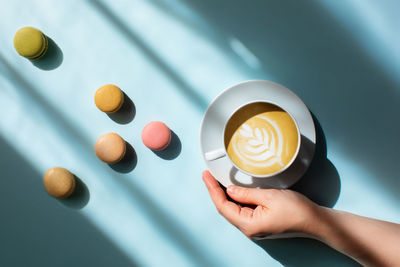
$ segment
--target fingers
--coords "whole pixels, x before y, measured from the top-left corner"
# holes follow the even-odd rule
[[[266,198],[267,190],[263,189],[251,188],[247,188],[236,186],[230,186],[227,188],[227,192],[232,199],[241,203],[248,204],[258,205],[262,205],[265,206],[266,202]]]
[[[203,180],[209,192],[210,196],[214,203],[219,213],[223,216],[229,221],[233,224],[238,227],[243,223],[243,218],[240,216],[241,212],[241,208],[236,204],[232,202],[227,200],[226,196],[224,191],[209,171],[203,171]]]

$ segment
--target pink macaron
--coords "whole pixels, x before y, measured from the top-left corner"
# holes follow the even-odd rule
[[[170,144],[171,140],[171,130],[163,123],[159,121],[154,121],[149,123],[143,128],[142,133],[142,140],[145,146],[151,149],[156,151],[163,150]]]

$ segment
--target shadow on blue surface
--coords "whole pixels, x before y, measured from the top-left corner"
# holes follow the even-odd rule
[[[326,139],[322,128],[316,117],[312,114],[313,119],[316,131],[316,144],[314,156],[309,168],[300,180],[290,188],[303,194],[318,204],[328,207],[333,207],[338,199],[340,194],[340,190],[341,184],[339,175],[334,165],[329,160],[327,157],[327,150]]]
[[[339,266],[343,267],[348,266],[362,266],[345,255],[316,240],[305,238],[289,238],[287,239],[266,240],[256,241],[256,243],[262,248],[272,257],[278,261],[284,266],[297,266],[318,267],[322,266],[327,267],[335,267]]]
[[[159,151],[152,151],[158,156],[166,160],[172,160],[176,158],[180,155],[182,148],[182,144],[179,138],[174,131],[171,130],[171,139],[170,143],[166,149]]]
[[[214,261],[210,251],[199,246],[195,243],[190,232],[187,228],[172,217],[168,212],[163,210],[148,194],[136,186],[134,181],[126,179],[114,172],[109,168],[104,168],[105,172],[114,177],[116,182],[120,183],[124,188],[130,191],[130,197],[135,201],[139,203],[143,214],[148,217],[149,224],[153,224],[155,229],[164,235],[173,243],[185,254],[200,266],[215,266]],[[77,130],[75,126],[68,121],[63,114],[58,111],[52,104],[46,101],[36,88],[26,81],[22,75],[18,73],[6,59],[0,53],[0,75],[11,82],[16,87],[20,93],[21,100],[24,101],[27,107],[39,105],[42,110],[46,111],[46,118],[51,121],[52,125],[57,132],[67,143],[75,145],[78,152],[87,160],[86,164],[91,164],[96,167],[102,166],[93,157],[93,148],[91,143]]]
[[[108,19],[112,25],[114,25],[116,29],[136,47],[140,49],[147,58],[152,62],[176,85],[175,88],[177,89],[193,103],[202,111],[206,109],[208,105],[206,99],[193,88],[175,71],[150,47],[142,40],[134,30],[130,28],[111,10],[102,2],[97,0],[88,1],[103,17]]]
[[[109,118],[113,120],[115,122],[121,124],[127,124],[131,122],[134,118],[136,114],[136,108],[133,102],[129,96],[124,92],[124,102],[121,108],[116,112],[107,114]]]
[[[136,167],[138,160],[137,154],[131,144],[126,141],[126,151],[124,156],[122,160],[116,163],[112,164],[108,164],[112,169],[118,172],[123,173],[128,173],[130,172]]]
[[[146,193],[135,186],[127,179],[123,177],[117,177],[122,186],[131,193],[132,197],[141,201],[142,207],[141,212],[149,217],[149,223],[162,230],[166,238],[174,242],[184,254],[188,256],[195,266],[219,266],[216,262],[217,260],[213,254],[207,252],[195,243],[191,237],[190,233],[185,226],[176,221],[167,211],[159,207],[153,200],[148,197]]]
[[[230,51],[229,40],[234,37],[241,41],[261,62],[262,70],[276,81],[294,90],[317,115],[327,135],[351,160],[350,164],[359,165],[376,177],[383,187],[395,197],[399,198],[400,179],[398,179],[398,159],[400,128],[397,117],[400,100],[398,96],[400,86],[387,76],[364,50],[359,41],[344,28],[342,21],[337,21],[323,6],[323,1],[266,1],[258,0],[248,3],[238,0],[228,2],[207,0],[200,1],[188,0],[186,3],[206,20],[221,36],[219,40],[225,39],[225,49]],[[353,18],[349,18],[345,23],[354,23]],[[377,47],[377,53],[383,47]]]
[[[359,160],[365,167],[381,177],[382,184],[396,197],[400,182],[397,178],[397,142],[400,126],[391,122],[397,121],[397,110],[400,100],[395,96],[396,87],[361,50],[358,44],[322,10],[316,8],[315,3],[291,1],[285,6],[280,3],[255,1],[250,4],[234,0],[229,4],[206,0],[204,1],[190,1],[222,32],[227,32],[226,36],[235,36],[246,44],[262,62],[266,72],[271,73],[276,80],[295,90],[318,114],[322,123],[334,122],[329,132],[353,158]],[[272,256],[285,264],[314,266],[310,259],[319,258],[318,252],[322,245],[311,240],[276,240],[268,251]],[[184,94],[204,110],[207,104],[193,89],[147,46],[111,12],[105,8],[101,3],[97,2],[98,9],[109,16],[114,24],[120,28],[122,34],[128,38],[164,71]],[[156,223],[156,219],[166,215],[166,221],[161,221],[160,228],[168,232],[171,239],[181,244],[183,251],[194,250],[188,255],[197,254],[195,246],[187,238],[184,231],[180,234],[180,226],[174,226],[174,220],[158,207],[145,193],[128,183],[133,195],[139,192],[138,198],[145,204],[150,201],[145,207],[150,218]],[[61,115],[61,122],[54,125],[68,132],[69,137],[81,137],[77,143],[91,147],[81,134],[64,120]],[[36,101],[51,113],[55,109],[36,93],[30,93]],[[326,251],[322,254],[321,265],[326,266],[326,261],[341,256],[332,251]],[[25,87],[26,91],[33,89],[25,82],[14,81],[18,87]],[[281,251],[291,251],[301,259],[306,256],[306,261],[296,260],[296,256],[290,257]],[[299,248],[306,243],[310,243],[311,251]],[[58,121],[59,112],[52,119]],[[370,142],[378,137],[380,142]],[[19,80],[18,75],[9,79]],[[173,225],[163,226],[164,222]],[[381,120],[382,114],[387,119]],[[383,158],[379,155],[390,155]],[[376,128],[382,129],[377,133]],[[296,88],[306,89],[301,91]],[[242,17],[247,19],[236,19]]]
[[[66,206],[75,209],[81,209],[86,206],[90,199],[90,193],[86,185],[80,178],[75,175],[76,185],[74,193],[69,197],[65,199],[59,199],[60,203],[61,203]]]
[[[1,165],[0,194],[0,202],[1,218],[0,222],[1,234],[0,249],[1,253],[0,266],[60,266],[139,266],[129,258],[113,244],[84,217],[80,213],[64,207],[55,199],[50,197],[45,190],[42,181],[42,176],[18,153],[0,136],[0,159]]]
[[[222,32],[214,31],[215,27],[207,21],[204,21],[202,17],[196,9],[191,10],[191,8],[183,5],[179,4],[179,0],[174,1],[156,0],[147,0],[154,5],[161,9],[164,13],[177,20],[184,25],[189,26],[192,31],[201,36],[207,39],[212,40],[213,44],[217,46],[223,53],[232,59],[236,67],[243,65],[243,55],[238,55],[236,51],[232,50],[232,46],[228,44],[229,40],[232,36],[227,36]],[[255,71],[249,79],[260,79],[263,72]],[[207,7],[213,8],[214,4],[213,2],[212,4]],[[190,2],[186,1],[185,0],[185,4]]]
[[[47,71],[55,69],[61,65],[63,61],[63,53],[62,51],[56,43],[49,37],[47,37],[48,41],[48,49],[45,55],[41,58],[40,59],[31,61],[33,65],[39,68],[39,69]]]
[[[190,6],[199,13],[221,34],[217,41],[225,40],[225,49],[230,51],[229,40],[233,37],[238,39],[255,54],[262,64],[264,70],[281,83],[293,89],[325,122],[333,139],[337,140],[348,154],[381,179],[382,185],[395,196],[398,197],[399,180],[395,178],[397,173],[396,164],[398,147],[391,144],[397,144],[400,129],[399,124],[394,125],[390,123],[396,120],[396,107],[400,106],[400,101],[396,95],[398,86],[383,73],[348,32],[323,9],[314,2],[284,1],[253,1],[251,4],[236,0],[229,3],[208,0],[202,1],[189,0]],[[258,242],[270,255],[285,265],[296,266],[318,266],[359,265],[355,262],[318,241],[298,238],[281,240],[266,240]],[[340,194],[340,180],[338,172],[334,166],[326,157],[326,140],[320,124],[314,116],[317,129],[318,147],[311,167],[305,175],[292,189],[300,191],[319,204],[330,207],[334,206]],[[372,142],[378,134],[380,142]],[[391,155],[386,158],[379,155]],[[382,146],[382,139],[387,143]]]

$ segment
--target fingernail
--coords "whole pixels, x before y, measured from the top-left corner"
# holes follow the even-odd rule
[[[238,192],[238,188],[235,186],[228,186],[227,190],[228,192],[228,193],[232,194],[236,194]]]

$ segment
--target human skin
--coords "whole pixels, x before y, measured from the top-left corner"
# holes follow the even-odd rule
[[[209,171],[204,171],[203,180],[219,213],[251,239],[261,235],[268,235],[292,232],[301,232],[321,241],[352,258],[365,266],[400,266],[400,224],[393,223],[360,216],[346,212],[320,206],[316,204],[301,194],[291,190],[283,189],[255,189],[236,186],[229,186],[226,191],[231,199],[246,206],[241,205],[227,199],[225,192]],[[254,205],[253,209],[247,205]]]

